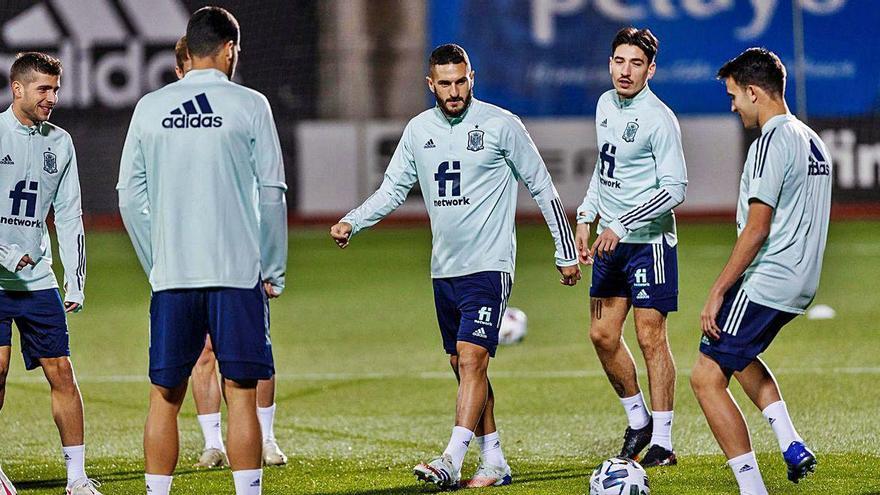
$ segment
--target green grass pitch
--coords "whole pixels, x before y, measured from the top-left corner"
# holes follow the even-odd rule
[[[324,230],[292,229],[287,293],[272,303],[272,331],[278,374],[276,436],[291,458],[288,467],[266,469],[264,494],[378,495],[432,493],[436,489],[416,483],[411,466],[442,451],[451,431],[456,390],[436,329],[429,272],[430,233],[426,228],[380,229],[358,236],[344,252],[334,247]],[[732,389],[745,412],[766,483],[772,494],[880,494],[880,456],[878,452],[880,352],[878,285],[880,278],[880,223],[839,221],[832,226],[817,303],[829,304],[839,312],[835,320],[810,321],[802,316],[787,326],[764,356],[777,376],[798,429],[819,456],[818,472],[798,485],[789,483],[771,430],[735,384]],[[506,454],[514,470],[514,485],[478,493],[521,494],[584,494],[592,467],[618,451],[626,419],[587,338],[589,274],[575,289],[560,286],[552,264],[553,246],[545,226],[533,225],[520,228],[518,266],[511,302],[529,315],[529,335],[522,344],[501,349],[489,369],[497,395],[497,416]],[[147,408],[148,285],[124,233],[93,233],[88,236],[89,270],[85,311],[70,318],[73,359],[85,401],[88,474],[102,481],[104,494],[143,494],[141,432]],[[680,465],[649,472],[653,494],[737,494],[737,489],[686,381],[697,354],[699,314],[706,292],[728,256],[735,237],[732,225],[685,224],[680,227],[680,311],[669,318],[670,340],[679,370],[674,438]],[[39,371],[24,373],[16,336],[5,407],[0,414],[0,462],[23,494],[61,494],[66,483],[57,434],[50,413],[48,387]],[[202,444],[192,401],[188,399],[180,419],[182,453],[173,490],[175,494],[232,493],[229,471],[191,469]],[[465,476],[474,469],[477,455],[472,451],[465,463]],[[643,389],[647,386],[642,358],[636,353]],[[625,338],[635,343],[630,322]]]

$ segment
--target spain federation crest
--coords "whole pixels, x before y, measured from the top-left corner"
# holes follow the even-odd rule
[[[476,152],[484,149],[484,130],[475,129],[468,133],[468,141],[467,150]]]
[[[44,163],[43,170],[50,174],[54,174],[58,172],[57,165],[56,155],[50,149],[43,153],[44,159]]]
[[[635,138],[637,132],[639,127],[638,123],[634,122],[628,122],[625,129],[623,134],[622,139],[627,142],[634,142]]]

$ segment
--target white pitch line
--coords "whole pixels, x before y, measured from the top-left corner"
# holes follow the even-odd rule
[[[450,372],[428,371],[424,372],[402,373],[398,372],[332,373],[295,373],[277,374],[276,378],[286,381],[342,381],[365,380],[406,379],[431,380],[444,380],[453,379]],[[502,371],[490,372],[490,378],[511,379],[553,379],[588,378],[605,377],[603,370],[566,370],[544,371]],[[819,375],[823,374],[880,375],[880,367],[833,367],[831,368],[781,368],[773,370],[775,375]],[[108,384],[117,383],[147,383],[149,378],[145,375],[81,375],[77,377],[78,383]],[[9,379],[9,384],[22,383],[45,383],[45,378],[39,374],[21,376],[14,376]],[[691,369],[679,369],[677,376],[689,376]]]

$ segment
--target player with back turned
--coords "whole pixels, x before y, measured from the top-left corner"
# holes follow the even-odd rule
[[[701,315],[702,336],[699,356],[692,370],[691,384],[709,425],[728,461],[743,495],[766,495],[767,491],[759,470],[743,414],[728,390],[730,377],[735,377],[748,397],[762,412],[776,436],[791,481],[796,483],[816,467],[816,458],[796,431],[774,376],[759,356],[771,343],[782,328],[810,305],[818,287],[828,230],[831,200],[832,166],[827,148],[815,132],[789,112],[784,98],[786,70],[778,56],[764,48],[750,48],[724,65],[718,73],[731,100],[731,111],[738,113],[745,128],[759,128],[762,134],[750,146],[741,178],[736,219],[738,237],[728,261],[712,287]]]
[[[603,367],[626,413],[628,421],[620,456],[635,459],[644,448],[651,445],[640,462],[646,467],[669,465],[677,463],[672,441],[673,408],[676,370],[667,337],[667,313],[677,310],[678,285],[676,224],[673,209],[685,200],[687,179],[678,121],[673,113],[649,88],[648,83],[655,73],[658,39],[648,30],[629,27],[620,30],[613,39],[609,68],[614,88],[601,95],[596,108],[596,131],[600,154],[585,198],[578,210],[576,239],[581,263],[592,264],[590,337]],[[637,339],[647,367],[652,413],[647,408],[638,382],[634,358],[622,337],[623,327],[631,306],[633,310]],[[591,247],[590,233],[596,223],[598,236]]]
[[[522,181],[538,204],[554,238],[556,249],[555,263],[565,285],[575,285],[580,276],[571,231],[549,173],[525,127],[514,114],[473,98],[474,75],[467,54],[459,45],[447,44],[434,49],[430,57],[427,83],[438,104],[413,118],[407,125],[378,190],[331,228],[331,236],[344,248],[352,236],[373,225],[400,206],[415,183],[419,183],[431,223],[433,239],[431,270],[437,315],[445,351],[450,355],[450,364],[459,384],[455,424],[448,446],[441,456],[415,467],[414,474],[420,479],[447,488],[459,487],[461,465],[473,437],[481,448],[481,462],[473,478],[461,484],[470,487],[510,484],[511,470],[503,455],[494,417],[494,394],[487,375],[490,357],[495,355],[500,324],[512,287],[516,251],[514,222],[518,179]]]
[[[240,52],[240,26],[230,12],[218,7],[202,7],[190,17],[186,34],[192,69],[181,79],[143,97],[135,108],[123,151],[118,185],[120,213],[153,289],[150,312],[150,406],[144,436],[146,490],[152,495],[168,495],[178,455],[177,417],[186,392],[188,378],[209,333],[223,379],[229,418],[227,450],[237,495],[258,495],[262,489],[261,436],[256,410],[256,382],[274,376],[274,364],[269,333],[268,298],[277,297],[284,288],[287,247],[287,234],[284,171],[279,140],[268,100],[262,94],[231,82]]]
[[[222,467],[228,463],[222,436],[221,406],[222,392],[217,377],[216,358],[210,338],[206,338],[205,346],[192,371],[192,395],[196,406],[197,416],[204,438],[204,447],[194,467]],[[276,409],[275,399],[275,375],[271,379],[259,381],[257,387],[257,413],[260,424],[263,442],[262,447],[263,462],[267,467],[287,464],[287,457],[281,450],[274,436],[274,421]],[[175,45],[175,56],[176,60],[175,71],[178,79],[182,79],[192,67],[186,43],[186,36],[182,36]]]

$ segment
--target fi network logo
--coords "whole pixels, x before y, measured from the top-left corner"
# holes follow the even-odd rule
[[[189,16],[185,7],[177,0],[43,0],[34,4],[3,23],[0,29],[4,48],[0,53],[0,74],[6,77],[17,52],[29,50],[45,51],[59,57],[64,65],[63,85],[66,104],[79,108],[101,105],[112,108],[132,107],[143,94],[160,87],[173,78],[174,57],[173,44],[184,34]],[[11,102],[9,92],[0,92],[0,106],[7,106]]]

